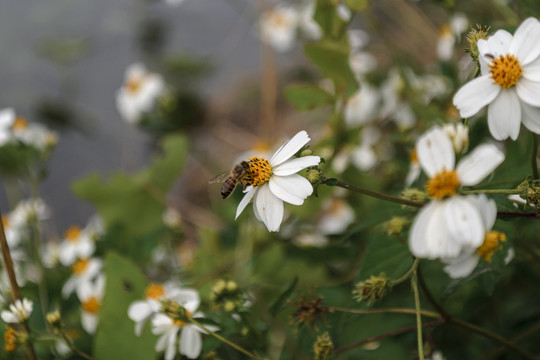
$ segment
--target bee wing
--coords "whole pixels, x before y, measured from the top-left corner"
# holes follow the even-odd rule
[[[227,171],[217,175],[209,180],[209,183],[222,183],[226,181],[231,174],[231,170]]]

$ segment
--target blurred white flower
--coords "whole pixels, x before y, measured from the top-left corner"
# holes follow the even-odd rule
[[[165,360],[174,360],[177,351],[191,360],[199,357],[202,349],[202,342],[201,333],[206,333],[196,325],[177,320],[174,320],[164,314],[158,313],[152,318],[152,332],[156,335],[161,335],[158,340],[155,347],[156,351],[165,351],[164,356]],[[197,311],[200,302],[198,293],[192,289],[183,289],[170,299],[184,307],[189,318],[199,318],[205,315]],[[209,325],[205,326],[211,331],[217,331],[216,327]]]
[[[60,245],[60,250],[59,259],[63,266],[70,266],[78,259],[85,259],[91,257],[95,250],[95,245],[93,240],[89,234],[78,226],[72,226],[65,232],[63,241]]]
[[[455,95],[453,101],[463,118],[468,118],[478,113],[483,107],[488,106],[488,126],[493,137],[498,140],[504,140],[509,137],[514,141],[519,136],[521,122],[528,129],[536,134],[540,134],[540,22],[533,18],[527,18],[517,29],[514,36],[504,30],[500,30],[486,40],[482,39],[478,40],[479,61],[482,75],[478,77],[461,87]]]
[[[81,286],[77,288],[77,295],[81,303],[82,308],[81,315],[81,324],[84,330],[90,334],[94,334],[97,327],[100,309],[105,289],[105,276],[100,274],[95,281],[89,281],[83,282]]]
[[[349,60],[349,65],[357,80],[360,81],[362,80],[364,75],[374,70],[377,66],[377,61],[375,57],[371,53],[363,51],[356,51],[350,53]],[[361,89],[366,85],[362,82]]]
[[[163,212],[162,219],[163,223],[168,227],[173,229],[180,228],[181,228],[182,221],[182,217],[179,211],[176,209],[170,206],[168,206],[164,213]]]
[[[416,151],[417,150],[413,150],[410,154],[410,166],[409,171],[406,177],[405,182],[406,187],[409,187],[417,180],[421,173],[421,168]]]
[[[350,126],[362,125],[367,123],[375,117],[377,108],[379,101],[379,94],[375,88],[364,82],[359,90],[350,97],[346,102],[344,112],[345,123]]]
[[[345,5],[341,3],[339,3],[336,8],[337,15],[344,21],[347,22],[350,20],[352,14],[350,9]]]
[[[2,215],[1,219],[4,231],[9,248],[11,249],[19,244],[24,231],[21,227],[15,227],[10,219],[10,214],[5,214],[7,215]]]
[[[393,120],[400,129],[408,129],[415,125],[416,119],[408,103],[401,100],[400,98],[400,94],[405,85],[404,80],[396,68],[389,70],[388,78],[383,83],[381,87],[382,107],[379,115],[383,118],[388,118]]]
[[[27,146],[30,146],[42,151],[57,144],[57,135],[53,132],[49,130],[43,125],[35,123],[29,123],[25,118],[16,116],[15,111],[11,108],[0,110],[0,147],[8,143],[15,143],[19,142]]]
[[[303,233],[297,236],[292,239],[293,244],[301,248],[308,248],[313,247],[320,248],[325,247],[328,243],[328,238],[320,233],[314,232],[316,233]]]
[[[40,198],[34,198],[21,201],[17,204],[15,208],[10,214],[9,220],[12,226],[18,228],[22,228],[28,226],[35,221],[39,221],[47,219],[50,215],[50,211],[44,201]]]
[[[150,283],[145,292],[145,299],[140,301],[136,301],[131,304],[128,309],[128,317],[135,322],[135,334],[140,337],[144,324],[151,318],[158,313],[160,306],[160,300],[165,299],[174,299],[180,290],[179,285],[174,283],[161,284],[155,283]]]
[[[253,200],[253,207],[256,218],[264,223],[269,231],[278,231],[282,222],[284,210],[283,201],[296,205],[302,205],[304,201],[314,191],[310,181],[295,173],[305,168],[318,165],[321,157],[312,155],[291,159],[310,139],[306,131],[300,131],[291,139],[281,146],[269,160],[258,157],[251,158],[248,163],[250,168],[249,176],[243,180],[249,186],[245,189],[246,193],[237,208],[236,219],[240,215],[247,205]]]
[[[9,306],[9,310],[2,311],[0,315],[3,321],[7,323],[21,323],[28,319],[32,313],[33,307],[33,302],[25,298],[21,299],[23,300],[17,299],[14,303]]]
[[[334,197],[327,200],[322,208],[322,215],[318,221],[317,228],[321,234],[327,235],[344,233],[343,232],[347,229],[349,225],[353,223],[355,218],[354,211],[350,205],[345,200]]]
[[[481,216],[485,233],[482,244],[478,247],[474,247],[464,246],[457,257],[445,258],[441,258],[441,261],[447,265],[443,268],[450,277],[455,279],[468,276],[476,267],[481,257],[487,262],[491,262],[491,257],[495,251],[501,247],[500,242],[506,241],[505,234],[491,230],[495,222],[497,214],[496,203],[492,200],[490,200],[483,194],[479,196],[468,196],[469,203],[475,206]]]
[[[426,190],[433,200],[422,208],[417,215],[411,228],[409,236],[409,247],[414,256],[428,259],[457,257],[465,247],[476,248],[482,244],[486,231],[480,210],[475,206],[474,197],[457,195],[457,188],[462,185],[468,186],[477,185],[499,165],[503,162],[505,156],[494,144],[481,144],[455,166],[455,155],[452,143],[447,134],[440,128],[436,126],[420,137],[416,146],[416,150],[420,165],[430,179],[426,185]]]
[[[451,140],[453,144],[454,150],[456,154],[460,154],[461,152],[465,151],[468,146],[469,142],[469,130],[467,126],[460,123],[455,124],[455,123],[444,124],[443,129]]]
[[[351,155],[351,159],[353,164],[359,169],[363,171],[369,171],[377,164],[379,160],[375,151],[374,146],[379,142],[381,137],[381,133],[379,129],[373,126],[366,126],[362,131],[361,140],[360,145],[353,149]]]
[[[445,61],[450,60],[453,54],[455,45],[459,41],[462,34],[467,28],[469,23],[467,17],[461,13],[457,13],[451,17],[449,23],[445,24],[439,29],[439,33],[437,45],[437,55],[439,59]]]
[[[296,37],[296,32],[300,14],[298,12],[293,6],[285,4],[281,4],[272,9],[265,11],[261,16],[259,22],[259,28],[261,40],[265,43],[271,46],[275,50],[279,52],[284,52],[289,50],[293,47]]]
[[[370,38],[369,34],[365,31],[360,29],[352,29],[347,31],[347,37],[349,42],[350,50],[351,48],[351,53],[360,51],[362,49],[369,43]]]
[[[67,280],[62,289],[62,296],[65,298],[69,297],[70,294],[77,290],[87,282],[91,281],[98,276],[102,268],[102,260],[97,258],[91,258],[89,259],[80,259],[75,262],[72,266],[72,273],[71,277]]]
[[[317,40],[321,38],[322,34],[322,30],[317,22],[313,19],[315,7],[314,1],[309,1],[307,4],[300,8],[298,23],[298,26],[301,31],[308,39],[313,40]]]
[[[139,121],[144,114],[151,111],[154,107],[158,99],[165,91],[165,84],[163,78],[159,74],[148,72],[143,64],[139,63],[135,63],[126,68],[124,83],[120,89],[116,92],[116,102],[117,108],[124,120],[130,123],[135,123]]]

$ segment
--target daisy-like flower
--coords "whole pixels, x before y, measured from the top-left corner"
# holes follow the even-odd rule
[[[77,295],[81,303],[82,308],[81,315],[81,322],[82,326],[88,333],[93,334],[95,333],[98,323],[99,312],[105,288],[105,276],[100,274],[94,282],[88,281],[83,283],[80,287],[77,288]]]
[[[409,240],[409,247],[414,256],[428,259],[457,257],[464,247],[477,248],[482,244],[486,230],[480,211],[473,202],[472,197],[457,195],[458,187],[462,185],[469,186],[477,185],[504,160],[504,154],[493,144],[482,144],[464,158],[455,167],[455,154],[452,142],[444,130],[436,126],[420,137],[417,143],[416,150],[420,165],[430,179],[426,185],[426,191],[433,200],[421,209],[415,219],[410,231]]]
[[[18,299],[12,304],[9,306],[9,310],[2,311],[0,315],[3,321],[7,323],[19,323],[23,322],[29,318],[32,312],[33,308],[33,302],[25,298],[21,299],[23,300]]]
[[[284,210],[283,201],[295,205],[302,205],[304,201],[314,191],[310,181],[295,173],[305,168],[318,165],[321,157],[313,155],[290,159],[293,155],[301,149],[310,139],[306,131],[300,131],[291,139],[281,146],[269,160],[261,157],[251,157],[247,163],[249,167],[249,175],[242,181],[249,186],[245,188],[247,192],[237,208],[236,219],[253,199],[253,207],[256,218],[264,223],[269,231],[278,231],[283,218]]]
[[[377,108],[379,101],[379,94],[375,88],[367,84],[363,84],[363,86],[347,100],[344,111],[344,118],[347,125],[351,126],[358,125],[362,125],[370,121],[375,117]]]
[[[294,44],[296,36],[296,31],[300,15],[296,9],[289,5],[281,4],[274,8],[263,13],[259,21],[259,30],[262,41],[271,46],[277,51],[282,52],[290,50]]]
[[[21,228],[30,225],[33,221],[37,221],[44,220],[48,218],[50,214],[50,210],[41,198],[34,198],[32,199],[24,200],[19,202],[15,208],[10,214],[10,221],[11,225],[17,228]]]
[[[493,137],[498,140],[503,140],[509,137],[514,141],[518,137],[521,123],[532,132],[540,134],[540,22],[533,18],[527,18],[517,29],[514,36],[504,30],[500,30],[486,40],[482,39],[478,40],[477,45],[479,53],[478,57],[482,75],[466,84],[455,94],[453,102],[459,110],[462,117],[467,118],[479,112],[484,106],[488,105],[488,126]]]
[[[79,258],[89,258],[94,253],[95,245],[89,234],[78,226],[72,226],[64,233],[64,239],[60,246],[60,250],[59,259],[62,265],[69,266],[73,264]]]
[[[165,351],[165,360],[173,360],[178,350],[180,354],[192,359],[199,357],[202,347],[202,342],[201,333],[206,333],[197,326],[180,320],[175,320],[161,313],[155,315],[152,321],[152,332],[156,335],[161,335],[158,340],[155,347],[156,351]],[[199,318],[205,315],[200,312],[196,312],[200,302],[198,292],[192,289],[181,289],[170,299],[182,306],[186,310],[188,318]],[[216,327],[208,325],[206,327],[211,331],[217,331]]]
[[[147,288],[145,292],[145,300],[133,302],[128,309],[128,317],[135,322],[135,333],[138,337],[141,335],[143,326],[150,318],[157,314],[160,308],[160,300],[174,298],[181,289],[176,284],[170,283],[164,285],[156,283],[151,283]]]
[[[44,150],[55,145],[57,141],[57,135],[49,130],[43,125],[34,123],[30,123],[24,118],[16,115],[15,111],[11,108],[0,110],[0,146],[12,142],[19,142],[25,145],[34,147],[39,150]]]
[[[91,281],[98,276],[101,270],[102,266],[102,260],[97,258],[90,258],[86,259],[80,259],[75,262],[72,266],[72,276],[67,280],[62,289],[62,295],[65,299],[72,293],[82,287],[85,282]]]
[[[375,151],[374,147],[379,141],[381,137],[381,133],[379,129],[373,126],[366,126],[362,132],[360,145],[353,149],[351,156],[352,163],[359,169],[363,171],[369,171],[377,164],[379,160]]]
[[[118,110],[124,119],[130,123],[135,123],[139,121],[143,114],[152,110],[157,100],[165,92],[165,84],[163,78],[158,74],[148,72],[143,64],[139,63],[134,63],[127,68],[125,72],[125,78],[123,86],[116,92],[116,102]]]
[[[455,279],[467,276],[475,269],[481,257],[487,262],[491,262],[491,257],[495,251],[501,248],[500,242],[506,242],[506,234],[491,230],[495,222],[497,214],[496,204],[493,200],[489,200],[483,193],[482,195],[469,197],[469,203],[476,207],[481,216],[482,221],[485,232],[482,244],[478,247],[463,247],[460,253],[457,257],[449,258],[442,258],[441,261],[447,265],[443,268],[450,277]]]

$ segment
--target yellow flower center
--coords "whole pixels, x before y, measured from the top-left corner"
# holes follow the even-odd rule
[[[79,238],[81,232],[81,228],[78,226],[72,226],[66,231],[64,235],[66,240],[67,240],[70,242],[76,242]]]
[[[125,82],[125,87],[130,94],[135,94],[139,91],[144,79],[143,77],[134,77],[132,78],[127,80],[126,84]]]
[[[82,274],[86,271],[89,264],[89,260],[87,259],[79,259],[78,261],[73,264],[72,269],[73,274],[77,275],[81,275]]]
[[[271,165],[269,161],[263,158],[255,157],[250,158],[248,163],[249,167],[249,173],[243,180],[246,184],[251,185],[255,187],[260,186],[268,182],[272,174],[272,169]]]
[[[164,296],[165,293],[163,285],[155,283],[150,283],[146,289],[145,294],[146,298],[148,298],[156,300],[163,296]]]
[[[438,200],[444,199],[444,198],[455,195],[457,188],[460,184],[457,174],[454,170],[446,171],[448,170],[444,170],[439,173],[428,181],[426,185],[426,189],[429,195],[434,198]]]
[[[518,59],[514,55],[508,54],[505,56],[501,55],[499,58],[492,60],[491,64],[489,65],[491,69],[489,71],[494,82],[505,89],[507,89],[517,84],[517,83],[523,72]]]
[[[19,130],[23,130],[27,128],[28,124],[25,118],[21,117],[17,117],[12,125],[12,130],[15,131]]]
[[[507,241],[506,234],[494,231],[490,231],[486,233],[483,244],[476,250],[479,256],[488,262],[491,262],[491,258],[495,251],[501,248],[503,246],[499,243]]]
[[[98,299],[96,297],[92,296],[87,300],[83,302],[82,303],[82,307],[84,311],[89,313],[96,314],[98,313],[100,307],[100,303]]]

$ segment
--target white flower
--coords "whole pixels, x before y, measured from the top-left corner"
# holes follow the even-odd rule
[[[320,248],[325,247],[328,243],[328,238],[325,236],[317,232],[313,233],[303,233],[293,238],[292,241],[295,245],[301,248],[309,248],[313,247]]]
[[[446,133],[440,127],[434,127],[425,134],[421,136],[417,143],[416,150],[420,165],[430,179],[426,185],[426,190],[433,200],[422,208],[416,217],[410,231],[409,240],[409,247],[414,256],[422,258],[450,258],[458,256],[464,247],[471,247],[476,248],[482,244],[486,232],[481,213],[473,203],[472,197],[456,195],[457,189],[460,185],[470,186],[478,184],[504,160],[504,155],[494,144],[484,144],[479,146],[455,166],[455,155],[452,143]]]
[[[135,333],[138,337],[141,335],[144,324],[159,311],[160,305],[160,300],[174,298],[180,290],[179,285],[172,283],[163,284],[151,283],[147,288],[145,294],[145,300],[133,302],[128,309],[128,317],[135,322]]]
[[[377,61],[375,57],[371,53],[363,51],[357,51],[355,52],[351,52],[349,58],[349,65],[357,80],[361,81],[364,75],[374,70],[377,66]],[[362,90],[366,83],[362,83],[361,90]]]
[[[375,152],[374,147],[379,141],[381,137],[380,129],[372,126],[368,126],[363,129],[361,137],[361,141],[360,145],[353,150],[351,155],[352,163],[359,169],[365,171],[369,171],[377,164],[378,160],[377,155]]]
[[[81,286],[77,288],[77,295],[82,304],[81,321],[82,326],[88,333],[93,334],[95,333],[97,327],[100,307],[105,289],[105,276],[100,274],[94,282],[88,281],[83,282]]]
[[[500,242],[506,241],[506,236],[502,233],[491,231],[496,219],[497,214],[496,203],[492,200],[490,200],[483,194],[479,196],[469,196],[469,202],[476,207],[481,215],[483,224],[485,231],[483,242],[480,247],[471,247],[465,246],[457,257],[449,258],[441,258],[441,261],[447,265],[443,268],[450,277],[455,279],[467,276],[475,269],[481,257],[487,262],[491,262],[491,257],[495,251],[501,247]]]
[[[6,310],[2,311],[0,315],[3,321],[7,323],[19,323],[23,322],[29,318],[32,312],[33,308],[33,302],[23,297],[22,302],[19,298],[12,304],[9,307],[10,311]]]
[[[453,144],[455,153],[458,154],[464,151],[467,147],[469,143],[469,130],[467,126],[460,123],[457,124],[445,124],[442,129],[443,129],[451,140]]]
[[[180,321],[176,321],[163,314],[160,313],[155,315],[152,321],[152,332],[156,335],[161,335],[156,344],[155,351],[165,351],[165,360],[173,360],[177,351],[188,358],[193,359],[199,357],[202,347],[201,333],[206,333],[196,325]],[[196,312],[200,302],[198,293],[192,289],[182,289],[171,299],[179,304],[187,310],[189,317],[195,318],[202,317],[204,314]],[[211,331],[217,330],[214,326],[205,326]],[[178,335],[179,333],[179,342],[177,347]]]
[[[249,186],[245,195],[238,206],[236,214],[236,219],[253,199],[253,207],[256,218],[263,222],[269,231],[278,231],[283,218],[283,201],[295,205],[302,205],[305,199],[314,192],[310,182],[296,173],[305,168],[319,164],[320,157],[311,155],[298,158],[290,158],[310,140],[306,131],[301,131],[278,149],[269,161],[263,158],[254,157],[249,160],[250,172],[249,180],[245,181]]]
[[[15,227],[10,219],[10,214],[2,215],[1,219],[5,234],[8,245],[11,249],[17,246],[20,242],[21,238],[23,234],[23,229],[19,228],[20,227]]]
[[[331,198],[323,205],[322,212],[322,216],[319,221],[317,227],[320,233],[327,235],[334,234],[338,234],[344,232],[350,224],[354,222],[354,211],[351,207],[345,200],[338,198]]]
[[[363,30],[359,29],[353,29],[347,31],[347,37],[348,39],[351,52],[357,52],[366,46],[369,42],[370,38],[369,33]]]
[[[383,83],[381,87],[382,107],[379,115],[384,118],[391,118],[400,129],[407,129],[412,127],[416,123],[416,119],[408,103],[401,100],[399,96],[405,85],[404,81],[397,69],[391,69],[388,77]]]
[[[15,208],[10,214],[10,223],[15,227],[20,228],[25,227],[29,225],[34,221],[44,220],[49,217],[50,213],[49,209],[42,199],[38,198],[34,198],[36,199],[31,199],[20,201]]]
[[[369,85],[364,83],[359,90],[355,93],[347,100],[344,111],[344,118],[347,125],[352,126],[365,124],[374,118],[379,100],[379,95],[376,89]]]
[[[417,150],[415,150],[410,153],[410,166],[408,174],[406,176],[405,183],[406,187],[409,187],[417,180],[421,173],[421,168],[416,151]]]
[[[315,8],[315,4],[312,0],[309,3],[301,8],[299,14],[298,25],[300,29],[308,38],[312,40],[316,40],[320,39],[322,35],[322,31],[319,25],[313,18]]]
[[[17,117],[15,111],[11,108],[0,110],[0,147],[7,143],[14,143],[19,142],[25,145],[34,147],[39,150],[43,150],[56,144],[57,140],[57,135],[49,130],[43,125],[34,123],[28,123],[26,119],[22,117]]]
[[[528,18],[517,29],[514,36],[504,30],[500,30],[486,40],[480,39],[477,44],[482,75],[466,84],[454,95],[454,104],[459,110],[462,117],[467,118],[479,112],[484,106],[488,105],[488,126],[493,137],[498,140],[503,140],[509,137],[514,141],[518,137],[521,123],[532,132],[540,134],[540,24],[535,18]]]
[[[64,239],[60,245],[59,261],[65,266],[70,266],[78,259],[85,259],[90,257],[94,253],[95,247],[94,242],[89,233],[76,226],[72,226],[65,232]]]
[[[277,51],[282,52],[288,51],[293,47],[296,36],[296,30],[299,18],[299,14],[295,8],[289,5],[282,4],[272,9],[264,12],[261,16],[259,23],[260,34],[262,41],[271,46]]]
[[[62,289],[62,296],[66,298],[74,291],[79,289],[86,282],[91,281],[100,273],[102,266],[102,260],[97,258],[92,258],[88,259],[80,259],[72,265],[72,276],[67,280]]]
[[[157,100],[165,92],[165,84],[163,78],[158,74],[148,72],[143,64],[136,63],[129,66],[125,72],[125,78],[123,86],[116,92],[116,102],[118,110],[123,118],[130,123],[137,123],[144,114],[152,110]]]

